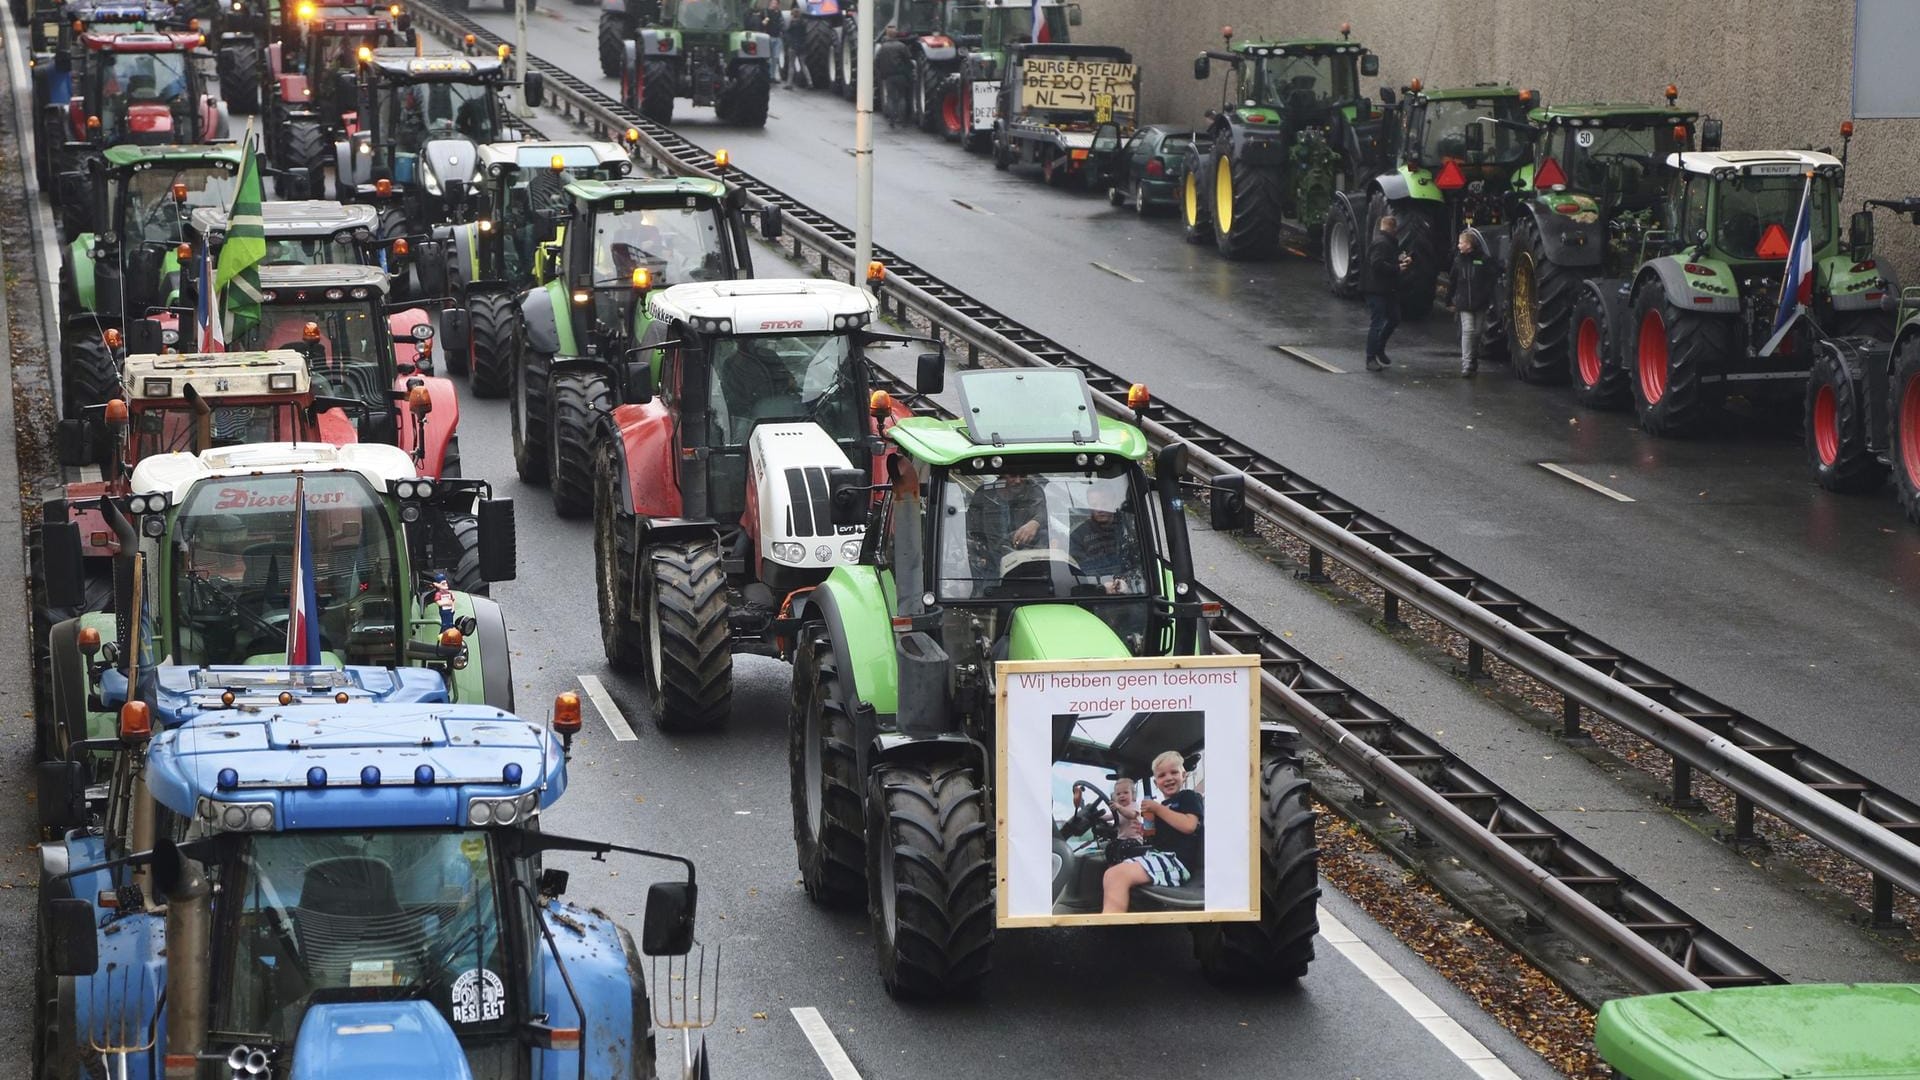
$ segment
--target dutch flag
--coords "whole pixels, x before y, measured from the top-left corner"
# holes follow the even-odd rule
[[[290,593],[290,611],[286,647],[287,664],[292,665],[313,665],[321,663],[321,632],[315,573],[304,493],[304,478],[297,476],[295,496],[296,508],[293,568]]]
[[[1797,318],[1808,310],[1813,301],[1814,254],[1810,231],[1811,197],[1813,174],[1808,171],[1782,281],[1780,300],[1775,317],[1772,335],[1757,354],[1762,357],[1772,356]]]
[[[223,329],[218,309],[218,299],[216,294],[213,261],[210,254],[203,252],[199,262],[198,285],[198,301],[196,313],[197,333],[196,351],[204,353],[224,351]]]
[[[1035,43],[1046,43],[1051,41],[1051,34],[1045,23],[1043,15],[1042,0],[1032,0],[1031,14],[1032,28],[1031,41]]]

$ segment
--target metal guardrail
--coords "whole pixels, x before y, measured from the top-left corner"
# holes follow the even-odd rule
[[[1673,757],[1676,801],[1691,797],[1692,770],[1701,769],[1736,793],[1736,840],[1751,836],[1753,806],[1764,808],[1860,863],[1874,875],[1874,915],[1890,915],[1892,885],[1920,896],[1920,849],[1906,838],[1920,831],[1920,806],[1570,626],[1508,590],[1184,413],[1164,405],[1141,425],[1155,443],[1185,442],[1200,479],[1245,475],[1247,503],[1256,514],[1310,544],[1313,572],[1327,553],[1383,587],[1390,621],[1404,598],[1470,639],[1470,664],[1477,672],[1485,649],[1563,694],[1570,734],[1578,734],[1579,707],[1590,708],[1643,737]],[[1489,804],[1488,793],[1420,783],[1375,736],[1348,730],[1302,697],[1281,692],[1276,697],[1334,759],[1431,835],[1452,838],[1485,861],[1484,871],[1542,919],[1580,941],[1604,940],[1626,970],[1662,989],[1768,979],[1772,974],[1717,939],[1702,938],[1698,925],[1618,873],[1558,874],[1526,858],[1499,835],[1500,811],[1473,827],[1461,804]],[[1085,372],[1103,412],[1132,418],[1124,403],[1127,381],[988,307],[878,246],[874,256],[888,268],[881,301],[899,316],[922,320],[966,347],[970,364],[987,355],[1020,366],[1069,365]],[[720,176],[707,152],[663,126],[651,123],[584,80],[535,56],[527,58],[546,75],[554,109],[604,138],[637,128],[642,152],[658,170],[679,175]],[[753,204],[781,206],[793,255],[825,272],[851,272],[851,231],[736,167],[723,176],[744,188]],[[416,22],[454,41],[467,32],[492,45],[500,38],[470,18],[416,2]],[[1650,906],[1642,918],[1601,913],[1582,889],[1618,894],[1621,884]],[[1713,969],[1707,978],[1665,969],[1642,951],[1649,938],[1659,938],[1694,963]],[[1439,750],[1450,782],[1460,782],[1465,766],[1433,746],[1420,752],[1423,770]],[[1542,844],[1529,825],[1510,839]],[[1296,655],[1273,661],[1286,666],[1308,663]],[[1360,700],[1348,687],[1341,700]]]

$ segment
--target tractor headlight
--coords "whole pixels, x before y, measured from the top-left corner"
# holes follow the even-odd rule
[[[161,337],[163,344],[170,345],[177,344],[180,335],[176,329],[163,329],[161,333]]]
[[[296,377],[294,373],[288,372],[287,373],[269,374],[268,384],[270,392],[293,392],[296,387]]]
[[[434,170],[429,167],[421,170],[422,178],[422,186],[427,194],[438,196],[443,193],[442,185]]]
[[[263,832],[272,831],[275,819],[273,804],[260,802],[229,802],[202,796],[197,801],[198,816],[210,826],[226,832]]]
[[[857,562],[860,556],[863,541],[857,539],[845,541],[841,545],[840,550],[841,558],[849,562]]]
[[[128,498],[127,505],[129,511],[136,515],[156,514],[164,512],[170,505],[170,494],[165,492],[132,495]]]
[[[775,542],[771,544],[772,555],[778,560],[787,563],[798,563],[804,560],[805,554],[804,544],[789,542]]]
[[[538,791],[531,791],[521,795],[503,798],[477,797],[470,799],[467,820],[470,825],[482,827],[494,825],[505,826],[520,822],[534,815],[538,808]]]

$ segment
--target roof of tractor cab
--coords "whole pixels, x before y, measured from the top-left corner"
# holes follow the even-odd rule
[[[1139,712],[1131,714],[1105,742],[1079,729],[1090,717],[1081,719],[1061,750],[1055,754],[1056,759],[1090,765],[1147,770],[1156,756],[1167,750],[1175,750],[1188,757],[1204,751],[1204,731],[1198,715],[1191,712]]]
[[[892,425],[888,434],[914,458],[938,465],[951,465],[967,459],[997,467],[1001,455],[1072,454],[1084,465],[1093,457],[1113,453],[1132,461],[1144,458],[1150,449],[1143,433],[1134,425],[1100,416],[1094,398],[1081,372],[1064,368],[1022,368],[963,372],[954,379],[961,404],[961,418],[950,420],[911,416]]]
[[[1713,1080],[1740,1077],[1794,1077],[1803,1080],[1863,1080],[1917,1075],[1920,1056],[1910,1035],[1920,1024],[1920,986],[1896,984],[1817,985],[1801,984],[1716,989],[1622,998],[1606,1002],[1597,1017],[1595,1042],[1606,1062],[1620,1075],[1651,1078],[1686,1077]]]
[[[311,34],[317,31],[322,34],[345,34],[389,31],[394,27],[384,9],[367,12],[354,12],[322,13],[307,23],[307,32]]]
[[[78,18],[93,22],[143,21],[156,22],[172,18],[177,14],[174,5],[167,3],[129,3],[122,0],[103,0],[103,2],[70,2],[64,5],[62,10],[69,19]]]
[[[378,704],[319,702],[278,706],[201,713],[193,722],[158,732],[146,750],[147,781],[156,799],[180,813],[195,815],[215,830],[256,832],[358,827],[383,829],[470,826],[470,799],[506,799],[518,804],[501,825],[514,824],[561,797],[566,781],[564,749],[546,727],[480,704]],[[251,815],[262,804],[272,807],[270,819]]]
[[[270,237],[299,237],[335,233],[342,230],[373,229],[377,222],[377,209],[365,203],[346,204],[324,200],[275,201],[263,202],[262,213],[265,234]],[[223,207],[199,207],[192,212],[191,222],[201,233],[224,232],[228,221],[227,209]]]
[[[1295,39],[1234,41],[1229,46],[1229,50],[1258,56],[1281,55],[1309,55],[1360,54],[1369,51],[1364,45],[1350,40],[1301,38]]]
[[[133,494],[167,493],[177,505],[194,485],[205,479],[276,474],[357,472],[382,494],[390,481],[417,478],[415,464],[409,453],[392,445],[367,443],[339,446],[317,443],[260,443],[206,450],[197,454],[182,452],[153,455],[137,464],[129,481]]]
[[[223,165],[237,171],[242,162],[243,152],[236,143],[215,144],[115,145],[104,150],[104,157],[110,166],[118,168],[165,164],[184,166],[200,165]]]
[[[1751,175],[1801,175],[1810,170],[1828,171],[1840,169],[1842,162],[1828,153],[1800,150],[1775,150],[1771,151],[1732,151],[1675,153],[1667,155],[1666,164],[1670,167],[1683,167],[1688,173],[1711,174],[1725,170]]]
[[[870,323],[878,307],[870,293],[847,283],[821,279],[748,279],[677,284],[648,294],[648,313],[653,317],[687,321],[726,320],[718,332],[738,335],[812,333],[829,333]]]
[[[301,302],[328,298],[324,294],[331,289],[354,290],[356,299],[366,297],[359,289],[377,289],[383,297],[388,287],[388,274],[378,267],[355,264],[322,264],[309,266],[263,265],[259,267],[260,285],[268,293],[263,297],[267,301]]]
[[[1528,119],[1535,124],[1563,124],[1573,126],[1637,126],[1657,124],[1682,124],[1691,122],[1699,116],[1695,111],[1649,103],[1589,103],[1585,104],[1558,104],[1539,107],[1529,112]]]
[[[169,727],[189,722],[202,713],[231,709],[256,709],[278,705],[281,693],[291,694],[295,705],[335,703],[444,703],[449,699],[446,681],[438,671],[423,667],[367,667],[222,665],[202,667],[162,666],[156,672],[156,702],[159,716]],[[222,698],[227,692],[235,696],[230,703]]]
[[[120,53],[163,53],[184,52],[205,44],[205,35],[198,32],[168,33],[148,31],[127,31],[123,32],[87,32],[82,35],[82,41],[90,49]]]
[[[563,168],[592,168],[613,164],[624,164],[631,168],[631,159],[617,143],[605,141],[530,141],[488,144],[478,148],[479,165],[490,170],[511,166],[517,168],[550,168],[553,156],[561,156]]]
[[[1143,460],[1150,450],[1146,438],[1135,426],[1110,418],[1100,417],[1098,439],[1080,442],[1065,440],[1010,443],[1002,446],[980,443],[971,438],[965,421],[912,416],[894,423],[888,430],[889,436],[915,459],[937,466],[948,466],[972,459],[983,459],[995,456],[1017,456],[1112,453],[1133,461]]]
[[[240,396],[303,395],[310,391],[309,361],[300,353],[289,348],[267,351],[237,351],[217,353],[175,353],[130,355],[123,361],[122,380],[130,400],[171,400],[184,398],[184,388],[190,384],[201,397],[214,398]]]
[[[1518,98],[1525,92],[1522,88],[1507,84],[1481,85],[1420,90],[1409,94],[1410,99],[1434,102]]]
[[[411,48],[394,47],[375,49],[369,66],[387,78],[400,81],[496,81],[505,77],[507,68],[499,58],[483,56],[471,57],[453,53],[416,54]]]
[[[566,191],[575,198],[596,204],[629,197],[638,200],[656,200],[686,197],[725,198],[730,189],[721,181],[695,177],[653,178],[630,177],[613,180],[582,179],[569,182]]]

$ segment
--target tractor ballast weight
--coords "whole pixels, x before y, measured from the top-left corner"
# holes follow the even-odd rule
[[[1214,61],[1230,64],[1220,109],[1212,116],[1207,138],[1197,138],[1189,151],[1181,204],[1188,242],[1214,244],[1228,259],[1255,258],[1275,255],[1288,231],[1303,233],[1306,244],[1318,246],[1333,193],[1353,188],[1369,160],[1363,133],[1375,122],[1370,101],[1360,92],[1359,78],[1378,74],[1378,56],[1349,38],[1345,26],[1340,38],[1279,41],[1234,41],[1228,32],[1224,49],[1208,50],[1195,60],[1195,79],[1210,78]]]
[[[994,934],[994,758],[998,660],[1188,656],[1206,650],[1207,609],[1196,597],[1184,506],[1184,447],[1164,448],[1147,475],[1148,442],[1135,425],[1101,416],[1081,374],[1064,370],[968,372],[959,376],[962,421],[909,416],[886,425],[887,473],[876,500],[847,480],[838,520],[865,520],[867,531],[859,564],[841,566],[791,605],[797,622],[789,754],[796,841],[803,884],[816,902],[871,911],[881,976],[890,994],[937,998],[976,987],[987,973]],[[1301,785],[1296,731],[1262,724],[1262,897],[1260,922],[1215,924],[1196,932],[1196,951],[1207,974],[1222,981],[1267,983],[1298,978],[1312,958],[1315,897],[1311,830],[1293,828]],[[939,829],[913,828],[914,818],[931,814]]]
[[[671,123],[676,99],[685,98],[698,106],[712,106],[721,122],[747,127],[765,126],[772,83],[772,37],[766,33],[744,29],[750,0],[661,0],[655,23],[638,25],[632,37],[623,41],[620,74],[622,101],[657,123]]]

